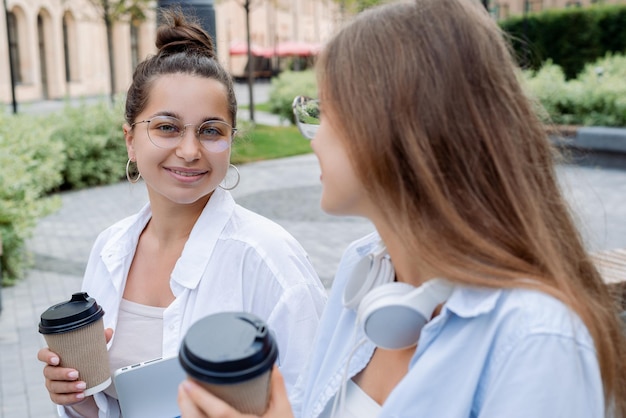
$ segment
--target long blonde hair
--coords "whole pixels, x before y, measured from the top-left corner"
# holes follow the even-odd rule
[[[558,184],[555,169],[555,154],[534,106],[519,86],[518,71],[503,33],[476,0],[418,0],[387,5],[362,13],[330,41],[316,62],[323,101],[332,102],[333,118],[339,121],[358,177],[369,186],[370,199],[386,203],[381,207],[395,232],[415,254],[416,262],[455,281],[488,287],[532,287],[548,293],[565,302],[580,315],[594,338],[607,401],[615,405],[618,416],[626,416],[626,346],[615,303],[589,257]]]

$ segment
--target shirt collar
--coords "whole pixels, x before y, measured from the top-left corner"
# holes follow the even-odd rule
[[[502,293],[502,289],[469,286],[465,285],[457,285],[445,304],[444,308],[461,317],[467,318],[477,316],[491,312],[495,307]],[[374,252],[382,241],[377,231],[363,238],[363,242],[354,249],[359,257],[365,257]]]
[[[217,241],[232,215],[236,205],[230,193],[218,187],[212,195],[192,229],[190,235],[181,255],[174,268],[171,277],[172,281],[183,287],[193,289],[197,286],[205,270]],[[127,218],[127,223],[121,227],[117,234],[108,241],[101,252],[101,258],[109,271],[113,271],[125,257],[134,253],[141,233],[152,216],[149,202],[134,216]],[[122,283],[116,283],[117,287]]]
[[[474,317],[491,312],[496,306],[498,300],[502,293],[502,289],[496,289],[481,287],[475,287],[463,285],[457,285],[445,304],[444,309],[449,311],[460,317],[467,318]]]
[[[195,224],[185,245],[183,251],[172,272],[172,280],[183,287],[192,289],[196,287],[206,269],[219,238],[230,219],[234,211],[236,205],[230,193],[218,187],[213,193]]]
[[[103,261],[107,266],[111,270],[117,262],[123,259],[129,254],[134,253],[138,242],[139,237],[150,219],[152,215],[149,203],[147,203],[138,213],[123,220],[114,226],[115,230],[114,234],[107,240],[100,253]]]

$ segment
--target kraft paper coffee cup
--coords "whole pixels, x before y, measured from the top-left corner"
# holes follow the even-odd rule
[[[101,391],[110,385],[111,380],[103,321],[104,310],[96,303],[94,298],[89,297],[86,292],[72,294],[71,300],[54,305],[41,314],[39,326],[39,331],[44,337],[50,350],[58,355],[60,359],[60,366],[75,369],[79,372],[79,380],[86,382],[85,396],[89,396]]]
[[[241,412],[262,415],[267,408],[269,400],[271,371],[278,354],[278,350],[274,337],[264,322],[253,314],[240,312],[226,312],[207,316],[191,326],[185,335],[179,353],[180,364],[190,377],[211,392]]]

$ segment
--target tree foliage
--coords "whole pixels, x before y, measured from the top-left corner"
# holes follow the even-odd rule
[[[343,11],[349,13],[357,13],[361,12],[366,9],[390,1],[388,0],[333,0],[338,3]]]
[[[146,19],[145,12],[154,0],[89,0],[99,11],[101,17],[105,23],[107,43],[110,79],[110,94],[111,102],[114,102],[114,97],[117,90],[115,72],[115,55],[113,52],[112,34],[114,23],[127,21],[136,24]]]
[[[110,19],[112,22],[129,21],[139,22],[146,19],[146,11],[150,6],[153,1],[151,0],[90,0],[91,3],[99,10],[102,17]]]

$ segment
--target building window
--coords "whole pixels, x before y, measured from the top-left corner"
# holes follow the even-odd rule
[[[19,42],[17,26],[17,20],[15,15],[12,11],[7,14],[7,19],[9,39],[9,51],[11,59],[11,69],[14,79],[15,83],[23,83],[23,76],[21,72],[20,58],[19,49]]]
[[[543,10],[543,0],[525,0],[524,5],[524,9],[525,13],[539,12]]]
[[[508,3],[495,3],[492,8],[491,11],[492,15],[495,19],[500,20],[509,18],[510,14],[509,5]]]

